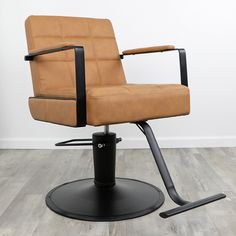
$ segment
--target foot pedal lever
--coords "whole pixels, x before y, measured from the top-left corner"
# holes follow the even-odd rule
[[[226,195],[222,193],[214,195],[213,196],[202,199],[194,202],[190,202],[179,207],[174,208],[166,211],[159,214],[162,218],[167,218],[187,211],[210,203],[224,198],[226,197]]]
[[[91,138],[89,139],[73,139],[61,142],[56,143],[55,146],[87,146],[91,145],[92,146],[94,144],[92,139]],[[116,143],[118,143],[122,141],[122,139],[120,138],[116,138]]]
[[[72,139],[70,140],[69,140],[61,142],[56,143],[55,146],[86,146],[93,145],[92,140],[93,139]],[[91,142],[88,142],[89,141]]]

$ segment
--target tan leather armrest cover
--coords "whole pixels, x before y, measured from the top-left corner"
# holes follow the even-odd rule
[[[161,52],[175,49],[175,46],[171,45],[163,45],[161,46],[157,46],[141,48],[132,49],[126,50],[122,52],[124,56],[125,55],[139,54],[143,53],[158,52]]]
[[[47,46],[47,47],[40,48],[29,50],[29,53],[37,53],[41,51],[53,49],[64,47],[69,46],[80,46],[76,44],[71,42],[63,42],[56,44]]]

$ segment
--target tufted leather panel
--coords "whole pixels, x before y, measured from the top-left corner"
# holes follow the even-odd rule
[[[126,82],[112,26],[110,21],[106,19],[98,19],[74,17],[44,16],[29,16],[25,22],[28,46],[28,51],[33,51],[42,48],[49,47],[66,42],[74,45],[83,46],[85,50],[86,78],[86,82],[87,86],[116,85],[126,84]],[[34,61],[30,62],[35,96],[60,97],[68,98],[75,97],[75,77],[74,54],[74,50],[65,51],[37,57]]]

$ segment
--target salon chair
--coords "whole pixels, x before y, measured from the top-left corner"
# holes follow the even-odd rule
[[[74,146],[89,145],[93,146],[94,178],[77,180],[57,186],[46,195],[46,205],[57,214],[76,219],[94,221],[115,221],[138,217],[152,212],[161,207],[164,202],[164,196],[161,190],[155,186],[139,180],[115,177],[116,146],[122,139],[116,137],[115,133],[109,131],[109,125],[113,124],[130,123],[137,126],[146,138],[170,198],[179,206],[175,208],[160,213],[161,217],[166,218],[226,197],[222,193],[193,202],[183,200],[177,192],[152,130],[147,122],[148,120],[188,115],[190,111],[190,99],[187,76],[186,54],[184,49],[180,49],[170,45],[158,46],[126,50],[119,54],[111,22],[106,19],[99,19],[75,17],[49,16],[29,16],[25,22],[28,47],[29,54],[25,56],[25,60],[30,62],[34,94],[28,101],[31,114],[34,119],[55,124],[69,126],[75,128],[89,126],[104,126],[104,131],[94,133],[90,139],[74,139],[57,143],[56,146]],[[126,80],[121,61],[126,56],[148,53],[162,53],[176,50],[179,56],[181,84],[129,84]]]

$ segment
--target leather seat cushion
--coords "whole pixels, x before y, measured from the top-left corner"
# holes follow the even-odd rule
[[[110,124],[132,122],[153,119],[176,116],[189,114],[190,110],[190,102],[189,89],[185,86],[178,84],[160,84],[156,85],[150,84],[127,84],[123,85],[115,86],[87,87],[87,124],[95,126]],[[32,116],[36,119],[39,120],[73,126],[76,126],[76,102],[72,99],[61,100],[53,99],[46,99],[30,98],[29,103]]]

